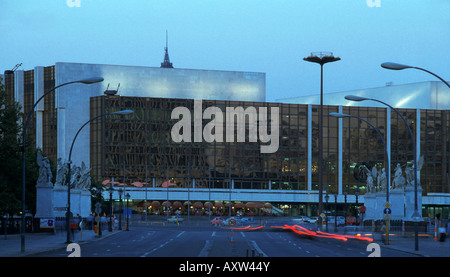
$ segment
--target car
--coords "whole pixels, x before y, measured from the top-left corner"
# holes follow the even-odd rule
[[[338,226],[342,226],[346,225],[346,222],[344,217],[342,216],[338,216],[337,219],[337,224]]]
[[[312,217],[310,218],[309,218],[307,222],[310,223],[314,224],[315,223],[320,219],[317,217]]]
[[[243,223],[251,222],[252,220],[249,218],[240,218],[240,222]]]
[[[211,219],[211,224],[223,224],[221,223],[225,220],[221,217],[215,217],[212,221]]]
[[[169,223],[179,223],[183,221],[184,219],[180,217],[176,216],[171,216],[168,220]]]
[[[307,216],[301,216],[297,218],[292,219],[295,221],[305,222],[309,222],[310,218]]]
[[[227,219],[223,221],[222,220],[222,225],[229,226],[231,226],[230,223],[231,220],[235,220],[235,225],[237,225],[241,224],[241,223],[240,219],[235,217],[232,217]]]

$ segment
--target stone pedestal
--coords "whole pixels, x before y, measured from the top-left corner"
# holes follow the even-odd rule
[[[85,217],[89,216],[91,212],[91,194],[89,190],[82,190],[80,194],[79,211],[80,216]]]
[[[400,188],[398,189],[394,189],[390,190],[389,198],[389,202],[391,206],[390,208],[391,210],[391,219],[394,220],[399,220],[404,219],[405,215],[404,210],[405,210],[404,206],[405,200],[404,190]],[[383,211],[385,207],[383,205]]]
[[[67,187],[65,186],[55,186],[53,190],[53,208],[55,217],[65,217],[65,215],[67,208]]]
[[[53,186],[36,186],[36,212],[35,217],[38,218],[52,218],[54,217],[53,210]]]
[[[386,201],[386,191],[381,191],[376,193],[376,211],[375,218],[376,220],[383,219],[384,212],[383,212],[385,207]]]
[[[408,221],[415,221],[413,218],[414,209],[415,197],[415,191],[414,186],[407,186],[405,189],[405,220]],[[418,213],[420,216],[420,221],[422,221],[423,220],[421,215],[422,213],[421,209],[422,205],[422,190],[421,186],[418,186],[417,191],[417,207]]]
[[[376,218],[376,195],[373,193],[368,193],[364,195],[364,204],[366,208],[365,217],[366,220],[375,220]]]

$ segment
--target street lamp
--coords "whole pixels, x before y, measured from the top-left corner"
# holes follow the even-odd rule
[[[119,196],[120,208],[121,209],[119,213],[119,225],[118,230],[122,231],[122,219],[123,205],[122,196],[124,192],[125,191],[121,188],[119,188],[118,191]]]
[[[310,56],[303,58],[303,60],[320,64],[321,70],[321,81],[320,98],[319,121],[319,181],[318,179],[319,185],[319,215],[323,209],[322,195],[323,195],[322,189],[323,191],[323,126],[323,69],[323,65],[327,63],[332,62],[338,61],[341,59],[338,57],[334,57],[332,52],[313,52]],[[320,224],[321,226],[321,218],[319,217]]]
[[[113,210],[112,199],[112,195],[114,190],[113,185],[114,184],[110,183],[110,188],[108,188],[108,190],[110,194],[110,213],[109,220],[108,231],[111,232],[112,232],[112,224],[113,226],[112,217]]]
[[[130,198],[130,194],[128,192],[125,196],[126,200],[127,200],[126,207],[126,226],[125,231],[129,231],[129,218],[128,203]]]
[[[67,239],[67,243],[70,243],[70,232],[69,234],[70,226],[70,211],[71,207],[70,202],[71,190],[70,186],[71,170],[71,157],[74,144],[77,138],[77,137],[83,128],[92,121],[99,118],[104,116],[117,114],[118,115],[127,115],[133,113],[133,111],[131,110],[124,110],[120,111],[102,114],[92,118],[82,125],[77,132],[72,142],[69,154],[68,163],[68,178],[66,178],[66,182],[68,189],[68,207],[66,215],[66,219]]]
[[[100,213],[97,214],[98,232],[98,236],[101,237],[102,235],[102,221]],[[99,201],[98,203],[100,203],[102,194],[103,192],[103,187],[101,186],[100,185],[97,189],[97,194]],[[67,214],[66,218],[69,218],[69,215],[70,209]],[[69,242],[69,235],[67,241]]]
[[[328,232],[328,220],[327,211],[325,211],[325,218],[326,228],[326,232]],[[329,198],[328,191],[327,191],[325,196],[326,204],[326,209],[329,210],[328,207],[328,202]]]
[[[22,220],[21,229],[21,252],[25,252],[25,197],[26,193],[25,182],[25,152],[26,148],[25,144],[26,140],[26,132],[29,121],[33,113],[35,108],[40,101],[47,95],[58,88],[67,85],[77,83],[88,84],[92,84],[104,81],[103,77],[91,77],[93,78],[81,79],[81,80],[64,83],[53,88],[43,94],[34,104],[28,114],[23,128],[22,147],[22,209],[21,222]]]
[[[356,203],[356,220],[355,225],[359,225],[358,223],[359,219],[358,206],[358,200],[359,192],[359,188],[358,186],[355,190],[354,195],[355,193]]]
[[[385,141],[382,135],[376,127],[366,120],[356,116],[340,113],[332,112],[328,115],[339,118],[349,117],[356,118],[367,123],[369,125],[377,132],[383,144],[385,152],[386,166],[388,170],[384,171],[386,172],[386,178],[387,182],[386,187],[386,201],[388,204],[389,200],[389,190],[390,176],[389,178],[390,171],[388,167],[389,165],[389,157],[386,146]]]
[[[377,99],[369,98],[362,97],[353,95],[348,95],[344,98],[351,101],[363,101],[368,100],[378,102],[382,104],[387,106],[398,114],[404,122],[409,132],[411,138],[414,158],[413,160],[414,164],[414,211],[412,217],[415,223],[415,251],[418,251],[418,223],[421,219],[421,215],[418,211],[418,185],[417,162],[417,156],[416,141],[414,137],[413,133],[407,121],[399,111],[390,105],[384,102]]]
[[[334,232],[337,232],[337,198],[338,194],[337,189],[334,193],[335,201],[335,214],[334,218],[335,216],[334,228]]]
[[[434,76],[443,82],[450,88],[450,84],[447,82],[442,78],[434,73],[422,68],[418,67],[401,64],[390,62],[384,62],[386,63],[382,63],[381,66],[382,67],[386,69],[395,70],[401,70],[411,68],[421,70],[426,72]]]
[[[344,224],[345,226],[347,225],[346,221],[347,223],[347,199],[348,191],[346,187],[343,192],[344,196],[344,215],[343,213],[344,219]],[[345,229],[344,230],[345,232]]]

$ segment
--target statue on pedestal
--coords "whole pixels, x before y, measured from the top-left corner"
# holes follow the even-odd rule
[[[78,188],[78,178],[80,177],[81,173],[80,174],[81,170],[80,167],[76,166],[70,171],[74,172],[71,175],[70,183],[71,189],[76,188]]]
[[[80,176],[78,184],[78,188],[82,190],[87,190],[89,189],[91,185],[90,168],[86,167],[85,163],[83,161],[82,163],[80,174]]]
[[[402,169],[399,163],[397,163],[397,166],[396,166],[394,178],[392,184],[393,189],[402,189],[405,187],[406,181],[404,177],[402,175]]]
[[[53,187],[52,178],[53,177],[50,166],[50,163],[47,157],[44,157],[40,151],[38,151],[37,156],[37,163],[39,166],[39,176],[37,182],[37,186],[42,187]]]
[[[382,168],[381,172],[378,175],[377,182],[378,180],[378,186],[380,191],[386,190],[387,186],[387,181],[385,169],[386,168]]]
[[[414,177],[415,179],[414,172],[414,161],[411,161],[412,165],[411,166],[407,166],[405,170],[406,176],[406,186],[414,186],[415,184]],[[417,170],[420,171],[423,166],[424,161],[423,156],[421,156],[418,161],[417,164]]]
[[[377,170],[375,166],[374,166],[370,172],[367,168],[366,168],[368,172],[367,175],[367,180],[366,178],[367,185],[367,189],[369,193],[371,193],[376,192],[376,188],[374,185],[374,180],[376,180],[377,176]]]
[[[58,158],[57,171],[56,176],[55,187],[59,187],[64,186],[66,185],[65,180],[66,182],[66,176],[68,171],[67,164],[68,163],[63,163],[62,159],[60,158]]]

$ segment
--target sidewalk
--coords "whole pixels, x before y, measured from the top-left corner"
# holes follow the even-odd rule
[[[429,235],[419,234],[418,245],[418,251],[415,250],[415,238],[413,233],[403,235],[394,233],[389,235],[389,245],[386,245],[381,242],[379,238],[375,237],[375,242],[380,244],[381,248],[381,257],[382,255],[382,249],[387,248],[407,253],[414,254],[418,256],[425,257],[450,257],[450,241],[448,238],[443,242],[439,242],[439,237],[435,242],[434,235]]]
[[[52,233],[25,233],[25,252],[21,253],[21,238],[20,234],[16,234],[6,235],[6,241],[4,235],[0,235],[0,257],[23,257],[37,253],[58,249],[65,249],[68,244],[66,243],[67,237],[67,232]],[[102,236],[98,238],[93,230],[86,230],[76,232],[73,242],[82,245],[82,244],[97,240],[116,234],[122,231],[115,230],[111,233],[107,229],[102,231]],[[71,252],[67,252],[69,256]]]

